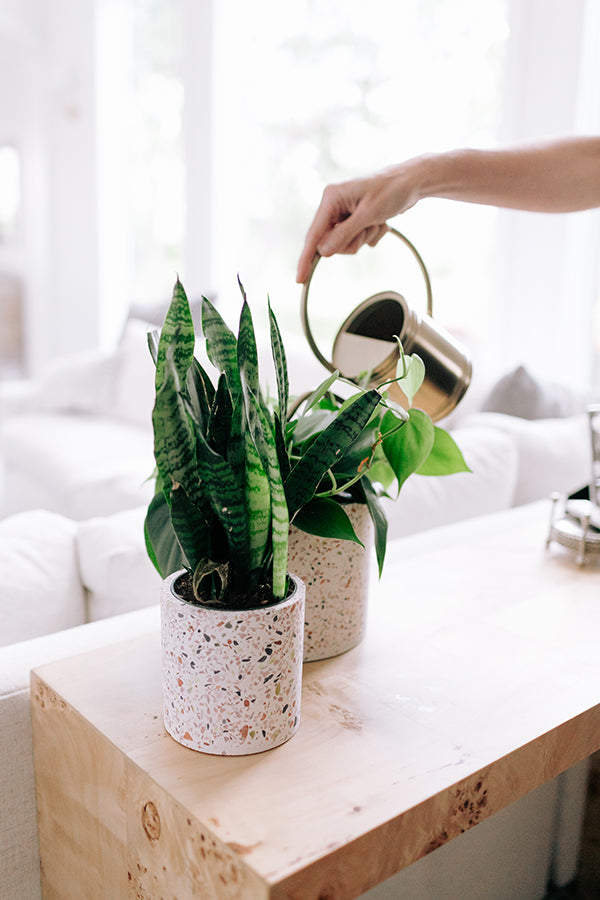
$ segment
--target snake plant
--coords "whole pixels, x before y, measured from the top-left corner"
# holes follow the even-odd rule
[[[375,542],[380,571],[384,560],[387,524],[377,498],[395,478],[399,487],[413,471],[439,475],[467,468],[453,440],[420,410],[403,410],[386,399],[383,385],[379,391],[355,386],[352,396],[343,401],[330,392],[338,373],[327,378],[304,403],[301,414],[288,417],[289,388],[285,352],[277,321],[269,303],[270,344],[277,384],[277,402],[267,402],[261,391],[255,333],[250,309],[241,283],[242,305],[237,338],[208,299],[202,298],[202,329],[206,355],[216,370],[215,384],[195,357],[195,335],[189,304],[183,287],[178,279],[161,333],[149,335],[149,345],[156,367],[156,395],[153,417],[156,493],[148,508],[145,524],[146,544],[150,558],[163,577],[183,567],[191,574],[195,601],[237,608],[260,605],[285,596],[287,585],[287,556],[289,525],[324,536],[358,540],[339,498],[351,498],[367,504],[375,526]],[[405,358],[401,351],[401,366],[396,379],[410,398],[422,383],[422,363],[418,357]]]
[[[151,333],[148,343],[156,365],[156,395],[152,418],[156,467],[156,491],[148,509],[145,522],[146,545],[150,558],[163,577],[183,566],[192,575],[195,601],[238,608],[257,605],[285,596],[287,585],[287,555],[289,522],[314,492],[326,473],[363,430],[381,396],[375,391],[366,391],[318,437],[314,450],[292,468],[286,448],[287,368],[281,335],[273,311],[269,308],[272,353],[277,379],[279,412],[264,400],[259,383],[258,356],[251,312],[242,288],[243,302],[237,338],[208,299],[202,298],[202,326],[207,356],[219,374],[215,384],[194,356],[195,336],[190,307],[183,287],[178,279],[160,337]]]

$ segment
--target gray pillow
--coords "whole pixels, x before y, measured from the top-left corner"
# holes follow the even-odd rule
[[[526,419],[559,418],[575,415],[585,410],[586,401],[582,394],[566,386],[536,379],[524,366],[520,365],[513,371],[502,377],[491,390],[481,407],[481,411],[498,412]]]

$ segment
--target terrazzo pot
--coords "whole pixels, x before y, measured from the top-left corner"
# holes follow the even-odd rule
[[[302,675],[305,588],[299,577],[289,575],[294,586],[291,595],[272,606],[246,610],[228,610],[209,608],[185,602],[175,592],[176,581],[184,572],[180,571],[164,579],[161,592],[162,677],[164,725],[169,734],[184,746],[206,753],[231,756],[256,753],[276,747],[292,737],[299,725]]]
[[[364,548],[356,542],[313,536],[291,526],[288,555],[289,565],[306,584],[306,595],[304,649],[304,661],[309,662],[336,656],[356,646],[365,636],[370,574],[371,549],[373,544],[373,526],[366,504],[350,503],[343,505]]]

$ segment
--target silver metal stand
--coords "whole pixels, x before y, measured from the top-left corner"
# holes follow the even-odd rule
[[[547,547],[553,541],[575,552],[577,564],[583,566],[588,554],[600,554],[600,404],[588,407],[591,440],[592,460],[592,467],[589,493],[590,499],[568,499],[559,493],[553,493],[550,524],[546,542]]]

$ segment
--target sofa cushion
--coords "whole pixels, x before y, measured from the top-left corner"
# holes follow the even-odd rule
[[[529,420],[499,413],[483,412],[470,416],[464,424],[476,427],[488,426],[513,438],[518,452],[518,474],[513,505],[521,505],[543,497],[548,497],[555,491],[568,494],[589,483],[591,475],[591,443],[588,417],[586,413],[570,417]]]
[[[83,623],[85,619],[85,597],[78,571],[75,542],[76,524],[62,516],[43,510],[36,510],[17,514],[0,521],[0,570],[3,574],[0,590],[0,612],[2,623],[0,646],[43,635]]]
[[[384,499],[383,503],[389,526],[388,534],[390,539],[447,524],[466,518],[502,510],[512,505],[518,475],[518,456],[515,442],[511,436],[491,427],[473,425],[456,429],[451,433],[460,448],[471,471],[444,476],[428,476],[412,475],[402,487],[399,497],[395,500]]]
[[[82,519],[97,515],[104,515],[150,502],[154,485],[145,483],[154,470],[152,432],[107,417],[61,413],[27,413],[7,420],[2,427],[2,449],[6,473],[6,510],[17,511],[20,497],[14,495],[13,484],[29,483],[29,496],[35,497],[37,490],[49,509],[75,519]]]
[[[146,551],[143,527],[146,507],[139,507],[106,517],[98,517],[79,523],[77,534],[77,545],[82,580],[87,591],[87,619],[92,621],[158,603],[161,578],[150,561]]]

